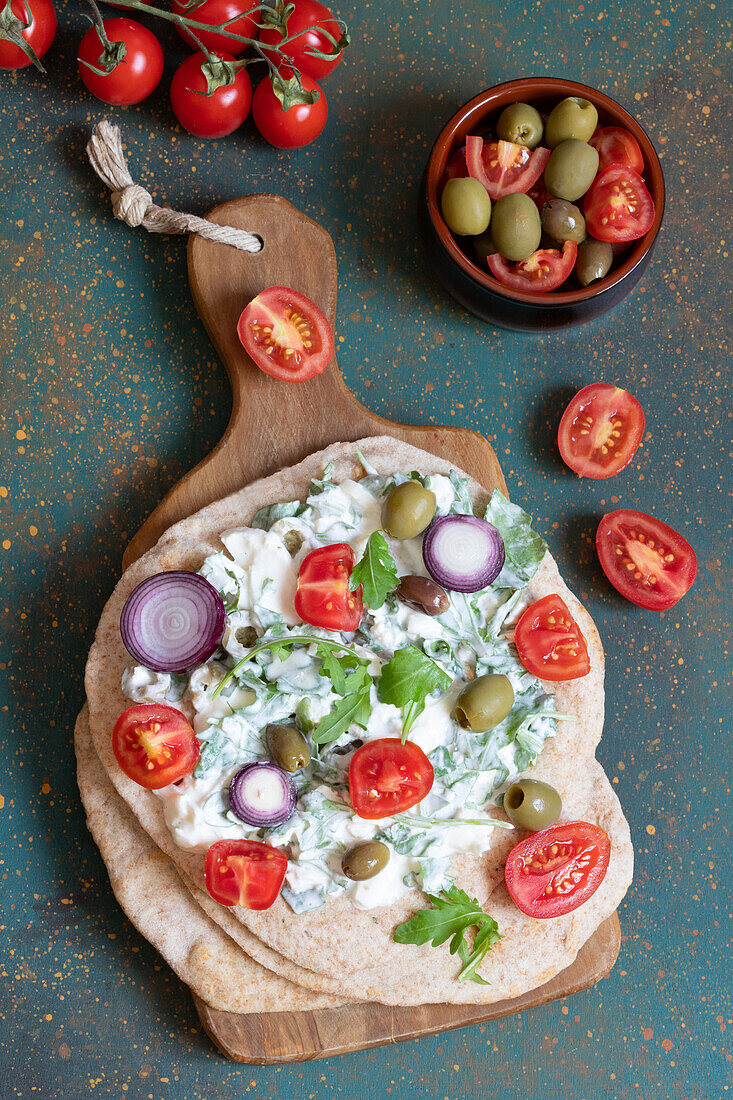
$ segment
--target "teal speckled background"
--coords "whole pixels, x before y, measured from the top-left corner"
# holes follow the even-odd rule
[[[174,128],[166,96],[172,68],[184,53],[170,27],[161,32],[170,49],[164,82],[150,101],[127,111],[106,109],[82,91],[73,60],[84,22],[76,5],[59,4],[62,27],[47,60],[49,74],[1,74],[2,390],[3,463],[0,478],[1,661],[5,747],[1,763],[2,899],[0,1097],[138,1097],[144,1100],[403,1097],[598,1100],[716,1100],[727,1093],[731,1067],[729,774],[731,701],[728,686],[730,407],[726,282],[730,283],[729,226],[730,9],[719,3],[613,5],[597,0],[564,6],[529,0],[398,0],[339,9],[354,31],[351,55],[326,86],[331,117],[324,135],[309,149],[287,155],[264,146],[249,123],[230,139],[206,144]],[[88,170],[83,151],[91,123],[106,114],[122,125],[134,176],[164,201],[195,212],[244,193],[276,190],[325,226],[334,238],[340,266],[339,361],[350,389],[375,411],[396,420],[466,425],[494,440],[514,499],[534,512],[568,580],[595,615],[608,655],[608,716],[599,754],[629,815],[637,854],[635,881],[620,911],[624,942],[612,977],[588,993],[495,1023],[300,1068],[242,1068],[224,1062],[202,1034],[189,995],[121,914],[85,824],[75,785],[71,730],[82,701],[82,670],[96,621],[118,574],[123,546],[165,491],[218,441],[228,417],[226,377],[189,302],[183,240],[155,238],[112,221],[106,192]],[[525,74],[576,78],[606,90],[638,115],[658,145],[670,198],[656,255],[640,287],[611,315],[586,327],[542,338],[492,330],[459,309],[427,275],[416,227],[416,188],[432,140],[455,107],[486,86]],[[620,503],[652,512],[680,529],[698,551],[699,575],[691,594],[660,616],[627,605],[607,584],[596,563],[591,537],[601,511]],[[613,482],[581,483],[560,464],[552,439],[568,393],[599,377],[628,387],[645,405],[648,431],[637,460]]]

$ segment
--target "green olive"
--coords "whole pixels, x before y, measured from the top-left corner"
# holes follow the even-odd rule
[[[310,752],[308,744],[302,733],[294,725],[272,724],[266,729],[266,740],[269,751],[274,760],[285,772],[294,773],[306,767],[310,761]]]
[[[448,179],[441,196],[441,208],[444,219],[450,230],[458,235],[475,236],[481,234],[488,228],[491,216],[491,200],[484,186],[477,180],[470,177]]]
[[[613,259],[613,249],[610,243],[596,240],[592,238],[588,238],[579,246],[576,263],[576,274],[581,286],[586,287],[591,283],[605,277],[609,272]]]
[[[586,223],[582,213],[578,207],[564,199],[554,198],[544,203],[541,213],[541,221],[542,227],[555,241],[563,243],[568,240],[574,241],[578,244],[584,240],[586,235]]]
[[[460,693],[457,699],[454,712],[455,718],[461,727],[472,732],[485,732],[495,727],[509,714],[514,701],[514,690],[507,676],[499,674],[485,674],[468,684]]]
[[[502,197],[495,203],[491,226],[493,238],[498,252],[508,260],[519,261],[527,258],[537,249],[541,236],[541,227],[539,211],[531,198],[525,194],[517,193]]]
[[[503,802],[505,811],[513,824],[521,828],[536,832],[548,827],[557,821],[563,808],[560,796],[556,789],[541,781],[529,778],[523,778],[514,783],[505,793]]]
[[[391,856],[388,847],[382,842],[375,840],[370,840],[353,846],[346,851],[342,860],[342,869],[345,876],[355,881],[362,881],[372,878],[385,868]]]
[[[486,268],[486,263],[488,256],[494,254],[497,250],[492,236],[491,227],[483,233],[473,238],[471,242],[477,261],[482,268]]]
[[[530,105],[525,103],[515,103],[506,107],[501,113],[497,122],[497,132],[498,138],[533,149],[540,143],[543,133],[543,124],[542,119],[538,111]]]
[[[545,168],[544,177],[545,186],[553,196],[575,202],[589,189],[597,173],[599,162],[599,155],[595,148],[583,141],[575,139],[569,139],[556,146],[551,153]]]
[[[598,122],[598,114],[594,105],[587,100],[576,97],[568,97],[555,106],[549,116],[545,125],[545,144],[552,148],[569,139],[576,139],[585,142],[589,141],[595,130]]]
[[[426,529],[434,516],[437,504],[435,494],[423,487],[418,481],[412,479],[394,488],[384,503],[382,518],[383,528],[393,539],[404,540],[417,536]]]

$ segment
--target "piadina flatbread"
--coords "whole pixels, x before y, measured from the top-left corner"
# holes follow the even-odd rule
[[[599,825],[611,839],[611,859],[605,879],[586,904],[564,916],[538,921],[519,912],[506,891],[503,872],[508,852],[526,834],[494,829],[482,855],[456,855],[450,869],[455,882],[497,920],[502,937],[482,962],[480,972],[488,985],[457,981],[457,960],[447,949],[394,943],[393,929],[429,903],[415,886],[384,907],[359,909],[345,895],[328,897],[320,907],[296,914],[281,896],[266,912],[220,906],[205,893],[202,853],[177,846],[166,821],[161,798],[133,782],[121,771],[112,752],[111,733],[119,714],[131,704],[121,687],[123,673],[130,662],[119,629],[120,613],[131,591],[145,578],[168,569],[198,570],[206,556],[222,551],[221,533],[248,525],[258,509],[306,497],[311,481],[330,467],[335,483],[364,477],[364,462],[378,474],[448,475],[453,468],[444,460],[386,436],[333,446],[207,507],[171,528],[149,552],[125,572],[104,610],[87,665],[86,685],[92,741],[106,776],[127,807],[127,813],[169,861],[187,887],[189,897],[208,922],[225,933],[223,953],[235,942],[240,952],[281,979],[319,994],[398,1005],[426,1003],[489,1003],[519,995],[546,982],[572,962],[583,943],[618,906],[632,880],[633,856],[628,827],[617,799],[594,754],[602,732],[604,656],[599,636],[589,615],[564,584],[548,552],[529,584],[531,600],[556,591],[565,601],[587,641],[591,671],[581,679],[547,685],[557,712],[575,719],[560,722],[527,775],[543,779],[559,790],[563,803],[562,821],[583,820]],[[481,486],[469,479],[467,488],[477,513],[483,514],[494,486]],[[126,890],[125,908],[133,921],[134,890]]]

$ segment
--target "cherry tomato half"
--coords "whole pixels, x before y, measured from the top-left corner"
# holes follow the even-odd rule
[[[313,78],[303,72],[301,80],[304,90],[318,92],[318,97],[313,104],[298,103],[284,110],[282,100],[274,90],[272,80],[268,77],[262,79],[255,90],[252,109],[254,122],[263,138],[276,148],[287,149],[300,148],[314,141],[324,129],[327,119],[327,104],[325,95]]]
[[[178,14],[207,25],[220,25],[228,22],[227,30],[247,38],[257,39],[257,20],[250,13],[256,5],[249,0],[204,0],[196,6],[189,6],[186,0],[173,0],[172,11]],[[197,29],[193,32],[206,49],[218,53],[222,51],[237,57],[247,49],[247,45],[236,41],[220,33],[204,31]],[[187,43],[198,51],[199,45],[184,26],[177,26],[178,32]]]
[[[112,737],[113,752],[122,771],[132,780],[149,790],[161,789],[191,774],[199,759],[200,747],[194,732],[184,714],[172,707],[161,704],[140,704],[127,709],[121,714],[114,727]]]
[[[577,244],[573,241],[566,241],[561,252],[556,249],[539,249],[526,259],[512,264],[497,252],[487,257],[488,265],[493,275],[503,284],[511,288],[528,293],[545,293],[556,289],[564,283],[573,271],[577,255]]]
[[[207,64],[207,56],[201,52],[196,52],[184,60],[175,72],[171,86],[171,106],[180,124],[191,134],[205,138],[220,138],[234,132],[244,121],[249,113],[252,100],[251,80],[245,69],[237,71],[233,84],[223,84],[215,89],[211,95],[206,95],[207,81],[201,66]],[[232,55],[220,52],[214,57],[221,61],[234,61]]]
[[[408,741],[403,745],[399,738],[383,738],[368,742],[358,749],[352,758],[349,770],[349,791],[356,815],[366,819],[384,818],[408,809],[421,801],[429,792],[434,782],[434,770],[425,753],[413,742]]]
[[[624,128],[615,126],[598,127],[588,142],[599,152],[599,172],[603,171],[612,164],[625,164],[639,174],[643,173],[644,167],[643,155],[636,139],[629,131]]]
[[[488,192],[492,201],[512,193],[527,193],[540,177],[550,156],[550,149],[539,147],[532,151],[523,146],[501,140],[497,142],[486,143],[479,136],[466,136],[466,159],[469,175],[481,182]]]
[[[344,542],[318,548],[307,555],[300,565],[294,604],[296,613],[305,622],[322,629],[349,632],[356,630],[361,620],[363,609],[361,585],[352,592],[349,588],[349,579],[355,562],[352,547]]]
[[[114,17],[104,20],[104,29],[110,43],[124,42],[125,52],[124,59],[107,74],[96,72],[88,66],[104,70],[104,64],[101,60],[105,49],[95,26],[90,28],[81,41],[78,54],[78,66],[81,80],[90,92],[103,102],[120,106],[131,105],[142,101],[156,88],[162,76],[164,64],[163,51],[157,38],[146,26],[125,17]]]
[[[444,183],[453,178],[465,178],[469,175],[466,160],[466,146],[464,145],[452,154],[446,166],[444,177]]]
[[[588,233],[599,240],[613,243],[626,242],[643,237],[653,223],[655,211],[654,203],[640,175],[628,166],[613,164],[597,175],[585,197],[584,211]]]
[[[550,681],[564,681],[584,677],[590,670],[590,662],[585,638],[562,598],[557,594],[549,594],[533,604],[525,611],[516,625],[514,640],[522,663],[528,671],[542,679]]]
[[[595,479],[608,478],[620,472],[630,463],[640,444],[644,433],[645,419],[641,405],[629,392],[607,383],[594,383],[583,388],[572,398],[561,419],[558,432],[558,446],[564,462],[579,475]]]
[[[601,566],[610,583],[625,597],[633,603],[650,610],[665,610],[675,605],[694,583],[697,567],[695,552],[687,541],[672,528],[651,516],[631,509],[622,509],[603,515],[596,536],[596,547]]]
[[[510,852],[505,868],[505,880],[508,891],[516,906],[524,913],[537,919],[548,919],[569,913],[584,904],[596,891],[605,877],[610,859],[611,845],[607,834],[596,825],[581,820],[554,825],[525,839]]]
[[[262,842],[241,839],[237,840],[220,840],[210,846],[205,856],[204,873],[207,890],[214,900],[226,906],[239,906],[252,910],[264,910],[270,908],[278,896],[287,870],[287,857],[282,851]]]
[[[269,287],[256,296],[243,311],[238,322],[239,339],[249,356],[260,369],[276,378],[292,382],[300,382],[322,373],[334,355],[334,338],[328,320],[319,308],[306,296],[286,287]]]
[[[342,60],[343,50],[334,53],[334,45],[318,28],[325,29],[338,42],[341,37],[341,29],[330,11],[317,0],[290,0],[294,9],[287,18],[286,36],[293,39],[284,46],[282,52],[292,59],[301,73],[320,80],[329,75]],[[266,27],[260,31],[260,42],[276,46],[284,38],[281,30],[275,27]],[[314,50],[333,55],[330,59],[316,57],[309,52]]]
[[[10,11],[22,25],[23,29],[19,28],[22,37],[32,49],[38,59],[44,56],[53,42],[57,27],[57,17],[51,0],[21,0],[11,0]],[[9,70],[20,69],[32,64],[32,59],[18,46],[6,38],[0,38],[0,69]]]

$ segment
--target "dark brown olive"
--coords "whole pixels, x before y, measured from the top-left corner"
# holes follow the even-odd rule
[[[272,724],[266,729],[266,740],[269,751],[274,760],[285,772],[294,773],[306,767],[310,761],[310,752],[307,741],[303,735],[294,725]]]
[[[604,278],[609,272],[613,259],[613,250],[610,243],[596,240],[588,237],[578,248],[576,264],[576,274],[581,286],[586,287],[592,282]]]
[[[407,575],[402,577],[396,591],[396,595],[399,600],[414,609],[434,617],[446,612],[451,607],[446,591],[432,579],[416,575]]]
[[[553,198],[544,203],[541,213],[541,222],[543,230],[549,234],[555,241],[562,243],[568,240],[580,243],[586,238],[586,225],[584,216],[578,207],[564,199]]]
[[[370,840],[356,845],[346,851],[342,860],[342,869],[345,876],[355,881],[363,881],[373,877],[385,868],[390,858],[390,852],[386,845],[376,840]]]
[[[555,788],[541,781],[528,778],[522,778],[508,788],[504,796],[503,806],[512,823],[521,828],[536,832],[548,827],[557,821],[562,811],[561,797]]]

